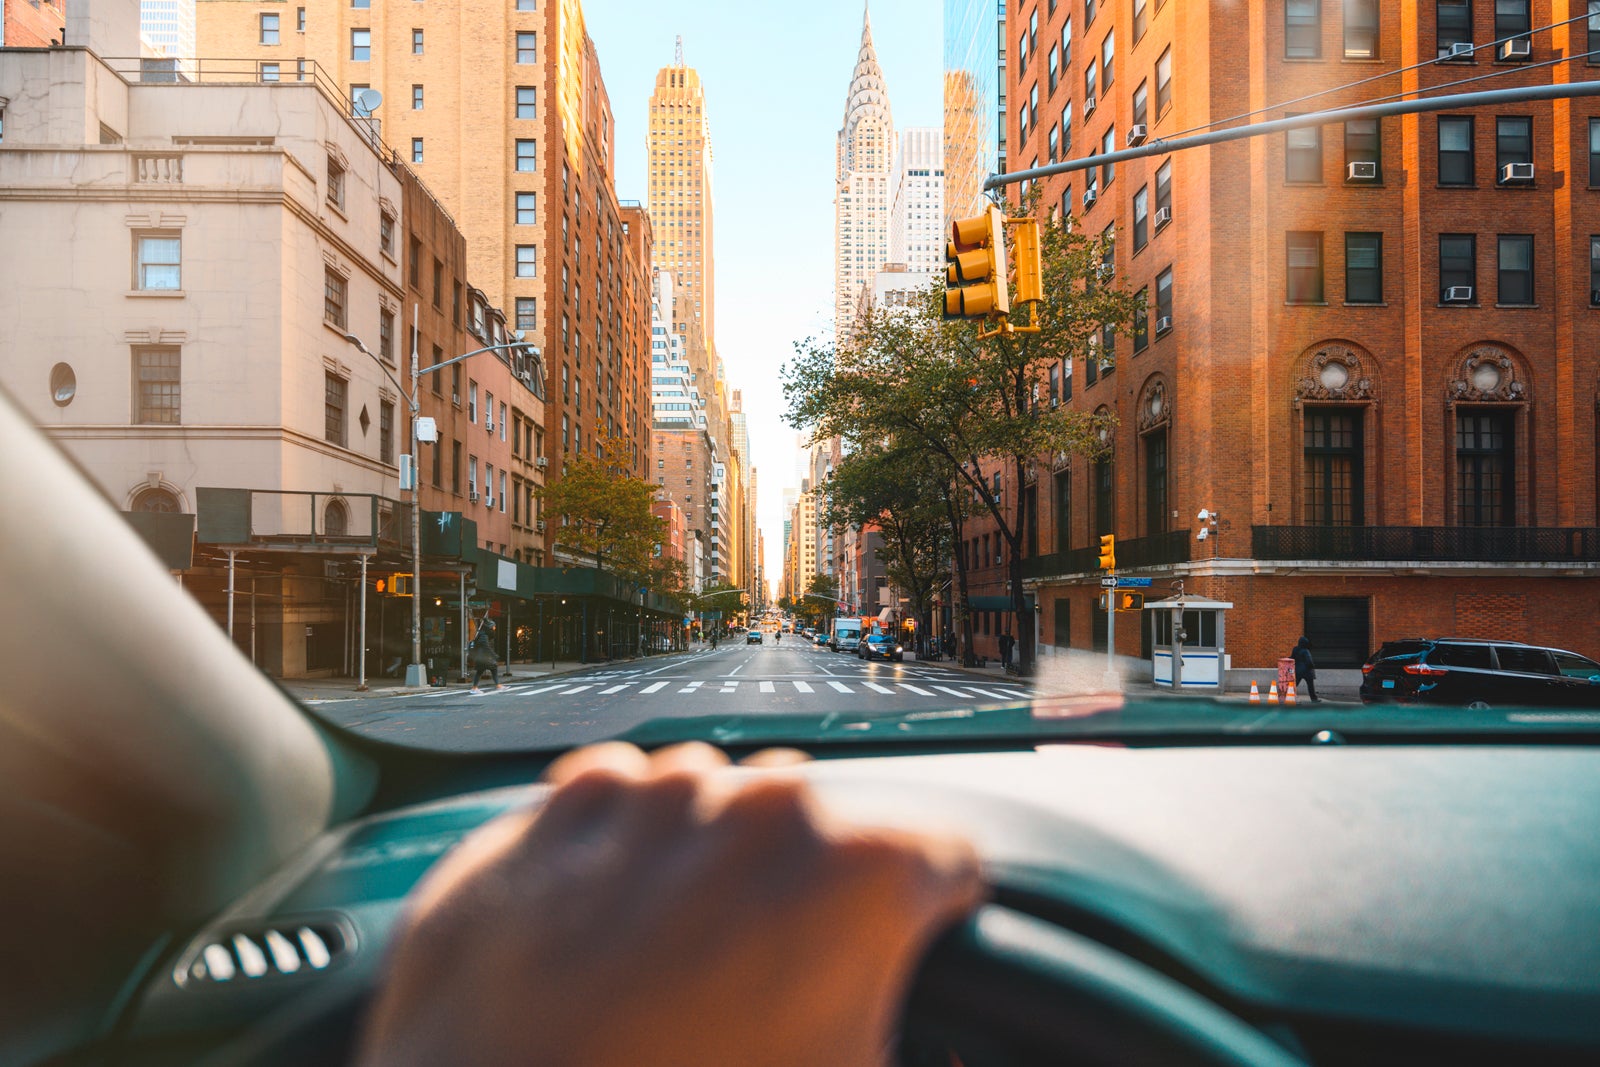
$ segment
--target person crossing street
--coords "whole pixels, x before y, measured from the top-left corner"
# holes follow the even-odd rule
[[[493,642],[495,624],[486,613],[479,621],[478,627],[470,648],[469,661],[473,669],[473,675],[470,693],[477,696],[485,691],[479,687],[479,681],[483,673],[487,671],[496,691],[505,689],[498,679],[498,659]]]

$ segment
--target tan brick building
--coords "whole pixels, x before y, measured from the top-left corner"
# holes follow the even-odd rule
[[[1116,278],[1149,296],[1149,320],[1135,335],[1107,338],[1096,358],[1065,362],[1043,383],[1052,401],[1119,415],[1111,461],[1040,464],[1029,487],[1039,504],[1027,567],[1042,646],[1103,647],[1105,615],[1095,610],[1097,534],[1116,533],[1122,569],[1229,603],[1227,645],[1235,668],[1269,667],[1304,632],[1314,637],[1322,664],[1351,667],[1384,638],[1453,634],[1542,641],[1591,655],[1599,651],[1596,408],[1600,355],[1600,103],[1576,100],[1345,123],[1119,163],[1042,182],[1044,208],[1092,234],[1114,228]],[[1594,49],[1580,3],[1254,3],[1236,8],[1158,0],[1106,4],[1028,0],[1007,4],[1007,143],[1012,171],[1182,132],[1234,115],[1272,117],[1495,74],[1474,89],[1593,77],[1593,65],[1522,66]],[[978,565],[974,593],[1002,592],[1001,553],[991,528],[974,523],[965,550]],[[1120,653],[1149,657],[1150,628],[1125,615],[1116,629]],[[1195,539],[1202,507],[1222,516],[1204,543]],[[979,648],[990,647],[1002,617],[985,615]]]
[[[61,42],[65,29],[65,0],[0,0],[0,47],[45,47]]]
[[[638,473],[643,473],[648,436],[649,228],[641,213],[620,203],[615,189],[611,110],[579,0],[462,0],[449,4],[377,4],[359,8],[337,0],[316,0],[300,5],[230,0],[198,0],[197,21],[201,73],[231,64],[266,78],[299,78],[303,63],[347,97],[366,87],[380,91],[384,102],[372,113],[383,134],[441,201],[468,238],[466,270],[492,305],[506,309],[510,328],[524,331],[541,349],[550,378],[544,426],[552,479],[559,476],[559,450],[592,449],[599,434],[610,433],[633,443]],[[509,544],[523,557],[550,547],[530,528],[518,526]],[[555,386],[564,368],[569,386],[565,392]]]

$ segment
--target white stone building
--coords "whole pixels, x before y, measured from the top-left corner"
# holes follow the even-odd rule
[[[890,257],[890,216],[895,142],[892,116],[884,76],[876,58],[871,35],[870,16],[865,16],[858,57],[849,89],[842,127],[837,136],[835,217],[835,337],[845,339],[851,335],[861,287]]]

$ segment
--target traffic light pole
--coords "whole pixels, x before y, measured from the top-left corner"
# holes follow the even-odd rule
[[[1116,645],[1115,639],[1116,595],[1115,585],[1105,591],[1105,602],[1107,610],[1107,662],[1105,680],[1109,688],[1115,690],[1120,688],[1121,682],[1115,666]],[[1108,575],[1114,582],[1116,574],[1112,573]]]

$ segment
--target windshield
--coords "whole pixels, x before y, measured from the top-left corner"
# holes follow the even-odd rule
[[[979,2],[777,5],[755,26],[732,4],[517,2],[471,65],[444,31],[340,7],[336,32],[246,4],[198,4],[189,30],[98,19],[66,48],[59,4],[0,37],[0,248],[0,290],[12,298],[0,384],[93,479],[244,657],[336,727],[430,749],[555,748],[644,728],[838,735],[840,722],[943,722],[945,732],[993,728],[979,708],[1022,708],[1033,730],[1060,730],[1062,699],[1116,693],[1119,723],[1187,737],[1269,714],[1429,728],[1600,721],[1600,361],[1599,28],[1543,4],[1433,4],[1402,34],[1371,3],[1267,5],[1263,34],[1179,21],[1197,0],[1113,5]]]

